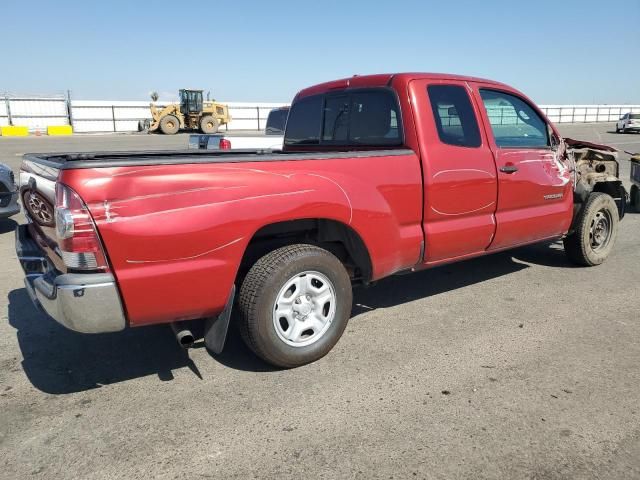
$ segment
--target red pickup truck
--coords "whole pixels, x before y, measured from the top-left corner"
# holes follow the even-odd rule
[[[214,353],[222,350],[232,309],[247,345],[264,360],[280,367],[292,367],[319,359],[335,345],[345,329],[352,307],[352,284],[367,284],[398,272],[414,271],[536,242],[562,238],[569,258],[580,265],[599,265],[611,252],[628,197],[618,177],[616,154],[612,148],[563,139],[531,100],[513,88],[493,81],[453,75],[406,73],[354,77],[317,85],[299,92],[291,105],[282,151],[155,151],[25,155],[20,174],[21,195],[30,221],[16,230],[16,250],[26,274],[26,287],[33,300],[58,322],[78,332],[107,332],[160,323],[171,323],[184,345],[193,342],[182,321],[205,318],[205,343]]]

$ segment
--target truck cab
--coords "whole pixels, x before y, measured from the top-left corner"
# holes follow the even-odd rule
[[[574,189],[605,190],[616,202],[620,218],[624,215],[625,191],[617,176],[617,162],[606,146],[591,146],[609,152],[606,159],[597,157],[581,178],[577,178],[574,154],[552,124],[527,96],[507,85],[489,80],[451,75],[410,73],[406,74],[354,77],[315,86],[299,92],[291,108],[284,146],[285,151],[327,151],[344,148],[409,148],[420,157],[424,193],[422,224],[425,242],[423,264],[433,265],[566,235],[587,197],[574,196]],[[368,137],[360,137],[363,128]]]

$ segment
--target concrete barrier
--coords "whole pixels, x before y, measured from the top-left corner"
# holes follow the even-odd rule
[[[0,129],[0,135],[5,136],[28,136],[29,132],[29,128],[26,126],[2,126]]]
[[[73,128],[69,125],[59,125],[55,126],[47,126],[47,135],[52,136],[64,136],[73,134]]]

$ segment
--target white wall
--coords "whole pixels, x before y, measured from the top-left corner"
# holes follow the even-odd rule
[[[137,130],[139,120],[150,118],[149,101],[102,101],[72,100],[71,105],[73,125],[76,132],[129,132]],[[68,125],[66,98],[19,98],[9,97],[12,120],[14,125],[26,125],[32,130],[39,129],[43,130],[50,125]],[[622,114],[629,112],[640,113],[640,105],[539,105],[553,123],[581,122],[613,122],[619,119]],[[228,104],[232,121],[228,126],[221,127],[221,131],[232,130],[264,130],[267,117],[271,109],[287,105],[286,103],[244,102],[223,102]],[[9,125],[5,98],[0,96],[0,125]]]
[[[550,120],[555,123],[592,122],[615,122],[625,113],[629,112],[634,113],[640,113],[640,105],[541,105],[540,107]]]
[[[47,126],[58,125],[64,125],[68,124],[67,111],[67,105],[65,99],[60,97],[46,98],[27,97],[23,98],[10,98],[9,107],[13,125],[18,125],[27,126],[33,130],[39,128],[44,130]],[[8,125],[9,121],[7,109],[7,103],[5,98],[0,97],[0,125]]]
[[[149,107],[149,102],[123,101],[86,101],[72,100],[72,109],[73,123],[75,132],[119,132],[136,131],[140,120],[151,118]],[[234,130],[263,130],[265,126],[267,117],[272,108],[281,107],[283,103],[233,102],[222,102],[228,105],[232,121],[228,126],[221,127],[221,131]],[[160,107],[166,103],[158,103]]]
[[[5,126],[9,124],[8,119],[6,107],[6,102],[0,96],[0,126]]]

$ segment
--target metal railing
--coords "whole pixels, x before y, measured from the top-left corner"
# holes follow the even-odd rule
[[[64,125],[69,124],[70,113],[69,112],[69,99],[63,95],[55,96],[14,96],[7,94],[3,94],[0,98],[0,125],[26,125],[30,127],[45,127],[49,125]]]
[[[31,130],[45,128],[50,125],[72,125],[77,132],[124,132],[137,130],[138,122],[152,118],[147,103],[143,102],[104,102],[72,101],[70,91],[65,95],[44,97],[30,96],[13,96],[6,94],[0,94],[0,125],[27,125]],[[553,123],[565,123],[614,122],[626,113],[640,113],[640,105],[539,105],[540,108]],[[268,114],[271,109],[286,105],[281,103],[236,104],[228,102],[232,123],[221,128],[224,130],[243,129],[261,130],[265,127]],[[514,111],[509,112],[506,108],[496,108],[489,111],[490,118],[500,124],[507,125],[521,122]],[[94,112],[87,115],[89,109]]]
[[[551,121],[555,123],[581,123],[604,122],[614,122],[620,119],[620,117],[626,113],[640,113],[640,105],[543,105],[539,107]]]

